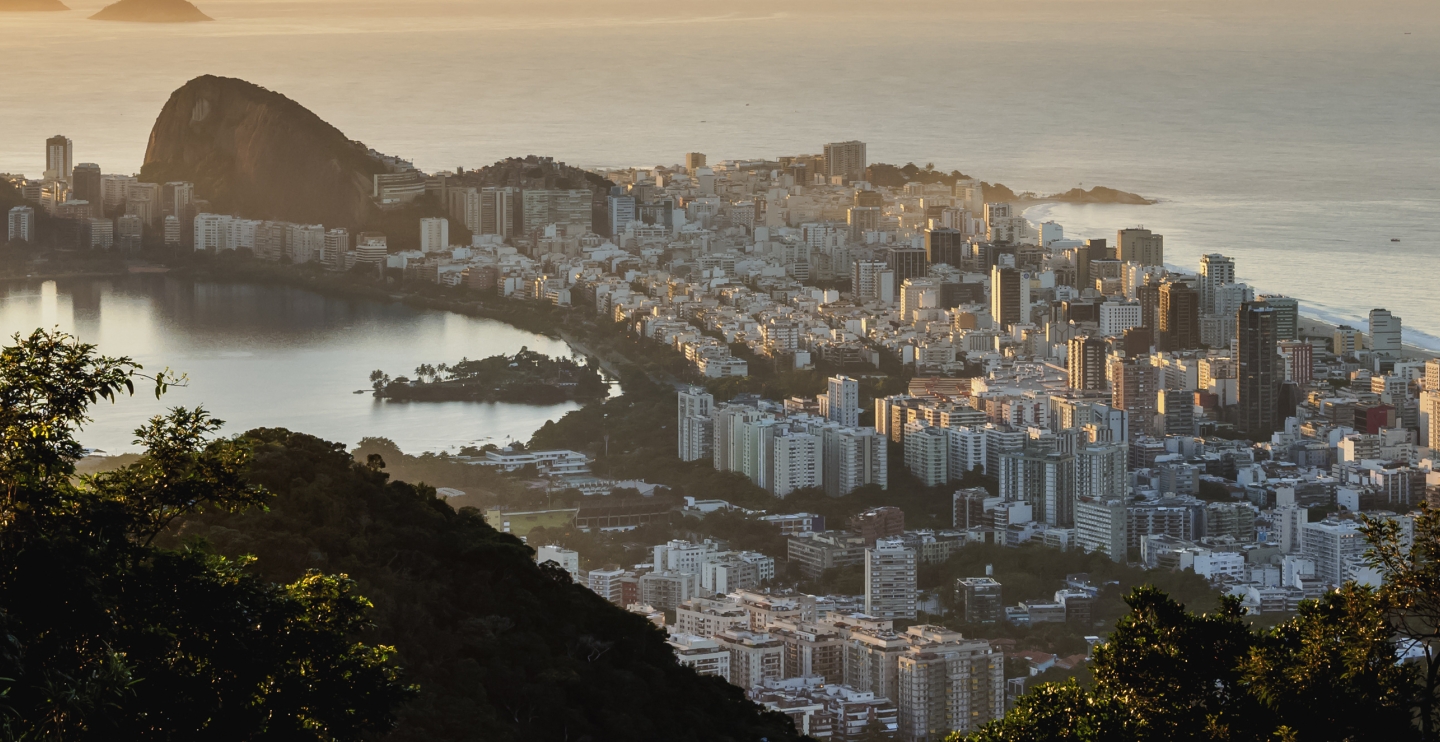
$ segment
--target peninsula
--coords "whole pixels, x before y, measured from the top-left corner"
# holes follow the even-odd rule
[[[89,17],[94,20],[154,23],[181,23],[210,21],[215,20],[186,0],[119,0]]]

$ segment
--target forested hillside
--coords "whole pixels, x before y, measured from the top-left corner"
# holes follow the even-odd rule
[[[677,664],[660,631],[639,616],[615,608],[558,570],[535,566],[529,549],[516,539],[493,531],[474,510],[453,511],[428,488],[390,480],[375,458],[368,467],[356,464],[342,446],[288,430],[253,430],[243,438],[254,447],[250,478],[276,494],[267,511],[201,514],[187,519],[171,537],[177,541],[203,539],[220,554],[257,556],[253,569],[268,580],[287,581],[312,569],[349,575],[375,606],[368,640],[396,647],[407,680],[420,684],[419,698],[402,709],[392,740],[782,740],[798,738],[788,718],[759,711],[738,689],[717,678],[702,678]]]

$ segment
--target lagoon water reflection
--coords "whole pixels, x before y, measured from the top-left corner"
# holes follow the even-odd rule
[[[189,375],[189,384],[157,400],[146,390],[113,404],[96,405],[93,420],[79,437],[85,445],[113,453],[135,449],[132,431],[146,419],[171,407],[204,405],[234,433],[261,426],[289,428],[353,446],[363,436],[385,436],[409,451],[453,449],[465,444],[528,438],[535,429],[577,407],[573,402],[549,407],[495,403],[389,403],[354,391],[368,387],[369,372],[380,368],[394,376],[410,373],[416,366],[515,352],[523,346],[552,356],[572,353],[565,343],[493,321],[390,303],[333,298],[291,287],[201,282],[161,275],[135,275],[122,278],[0,283],[0,330],[6,338],[42,327],[58,327],[96,345],[107,355],[130,355],[150,372],[168,367]]]

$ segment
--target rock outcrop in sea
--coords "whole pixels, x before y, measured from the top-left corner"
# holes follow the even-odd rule
[[[210,21],[214,20],[193,4],[185,0],[121,0],[105,7],[89,18],[95,20],[156,23],[181,23]]]
[[[59,0],[0,0],[0,12],[33,12],[66,11],[71,9]]]

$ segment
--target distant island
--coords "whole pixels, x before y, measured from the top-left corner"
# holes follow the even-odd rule
[[[71,9],[59,0],[0,0],[0,12],[30,12],[53,11],[66,11]]]
[[[513,356],[498,355],[478,360],[463,359],[455,364],[434,366],[423,364],[415,370],[415,379],[402,376],[392,379],[380,369],[372,373],[370,379],[376,397],[403,401],[499,401],[543,405],[603,398],[608,391],[594,361],[585,366],[567,358],[554,358],[523,348]]]
[[[1136,194],[1102,186],[1097,186],[1087,190],[1077,187],[1065,192],[1051,195],[1028,198],[1021,196],[1018,200],[1043,201],[1086,204],[1106,204],[1151,205],[1157,201]]]
[[[208,16],[187,0],[119,0],[89,17],[94,20],[157,23],[180,23],[210,21],[215,20]]]

